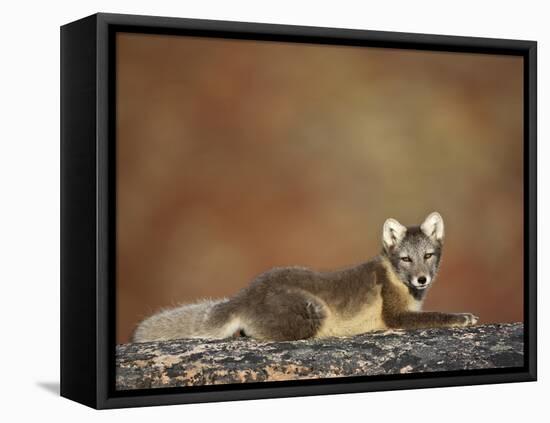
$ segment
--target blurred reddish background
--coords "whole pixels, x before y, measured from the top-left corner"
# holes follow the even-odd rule
[[[444,216],[447,237],[440,274],[426,301],[425,309],[474,312],[485,322],[522,321],[523,298],[522,58],[507,56],[431,52],[133,34],[119,34],[117,41],[117,170],[118,174],[117,281],[117,342],[127,342],[137,322],[160,308],[208,297],[230,296],[267,268],[285,265],[304,265],[323,271],[361,262],[379,253],[382,222],[391,216],[406,224],[417,224],[434,209]]]

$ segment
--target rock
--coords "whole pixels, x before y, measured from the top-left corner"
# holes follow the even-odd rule
[[[356,376],[412,373],[472,369],[481,369],[523,366],[523,323],[484,325],[460,328],[378,331],[352,337],[284,342],[262,342],[246,338],[237,338],[222,340],[187,340],[125,344],[116,346],[116,390],[125,390],[164,387],[176,387],[234,383]]]

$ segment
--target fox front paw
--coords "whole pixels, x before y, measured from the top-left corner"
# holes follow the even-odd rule
[[[474,325],[478,322],[479,318],[473,314],[471,313],[461,313],[457,315],[460,317],[461,322],[460,326],[465,326],[463,327]]]

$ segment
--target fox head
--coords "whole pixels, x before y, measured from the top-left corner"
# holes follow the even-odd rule
[[[444,233],[443,219],[439,213],[433,211],[420,226],[405,227],[396,220],[391,218],[386,220],[383,226],[383,234],[382,238],[384,253],[388,259],[395,273],[416,297],[421,297],[434,281],[438,270],[442,252]]]

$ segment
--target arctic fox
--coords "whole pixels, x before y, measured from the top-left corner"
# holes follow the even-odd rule
[[[440,213],[432,212],[420,226],[405,227],[394,219],[387,219],[382,227],[382,253],[369,261],[345,269],[329,272],[319,272],[301,267],[274,268],[259,275],[247,286],[230,298],[185,305],[159,312],[141,322],[135,331],[133,341],[138,342],[168,340],[182,338],[198,338],[221,339],[239,334],[262,340],[282,341],[337,336],[351,336],[370,331],[392,328],[407,329],[430,327],[449,327],[474,325],[479,318],[470,313],[421,312],[423,301],[436,276],[441,258],[444,235],[444,224]]]

